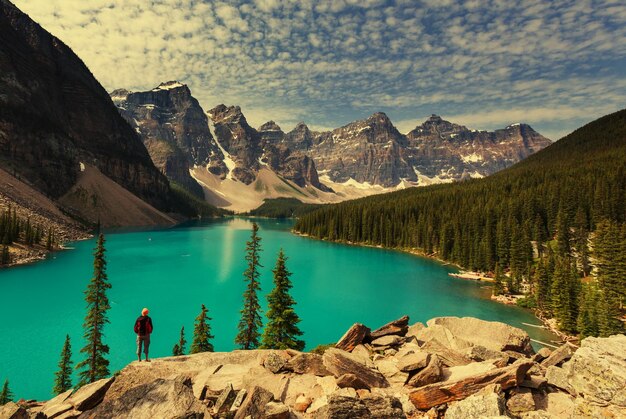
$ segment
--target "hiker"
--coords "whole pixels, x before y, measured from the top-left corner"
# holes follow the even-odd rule
[[[145,361],[150,363],[149,355],[150,335],[153,330],[153,326],[151,318],[148,315],[149,311],[147,308],[143,308],[141,315],[135,322],[134,331],[137,335],[136,344],[137,342],[137,351],[138,361],[141,362],[141,357],[142,345],[143,343],[143,351],[145,355]]]

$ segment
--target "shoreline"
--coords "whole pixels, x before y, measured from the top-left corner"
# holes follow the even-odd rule
[[[478,282],[484,282],[490,285],[494,281],[476,272],[464,271],[462,267],[452,262],[445,261],[439,258],[416,249],[396,248],[387,248],[381,245],[373,245],[343,241],[334,241],[326,239],[322,239],[306,234],[291,230],[292,234],[309,239],[354,246],[383,249],[388,250],[398,251],[420,257],[436,261],[446,266],[452,266],[459,270],[459,273],[449,273],[448,275],[457,279],[470,280]],[[556,324],[552,319],[546,319],[538,309],[530,309],[519,307],[510,299],[506,302],[491,296],[489,300],[506,305],[513,305],[521,309],[529,310],[534,316],[542,324],[544,328],[562,340],[560,343],[569,342],[578,342],[577,336],[571,336],[557,329]],[[481,277],[476,279],[467,277],[471,275]],[[514,298],[515,302],[518,299]]]

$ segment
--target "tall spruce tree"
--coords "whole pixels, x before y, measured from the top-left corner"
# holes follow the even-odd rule
[[[211,333],[209,322],[211,318],[207,316],[208,310],[203,303],[201,307],[201,312],[196,319],[194,329],[193,338],[190,350],[191,354],[203,352],[213,352],[214,348],[210,341],[214,337]]]
[[[284,254],[283,249],[280,249],[274,271],[274,288],[268,296],[268,310],[267,314],[268,322],[265,328],[262,338],[262,348],[273,349],[290,349],[303,350],[305,345],[303,340],[298,339],[302,332],[297,325],[300,321],[300,319],[293,309],[296,303],[288,291],[293,287],[290,278],[291,273],[287,269],[285,264],[287,259]]]
[[[496,263],[495,268],[495,272],[493,289],[492,291],[495,296],[502,294],[504,290],[504,276],[501,267],[499,263]]]
[[[72,388],[71,373],[72,375],[72,359],[71,344],[69,335],[67,335],[61,352],[60,360],[58,366],[58,370],[55,374],[54,386],[53,387],[53,392],[58,395]]]
[[[185,346],[187,342],[185,339],[184,330],[184,326],[182,326],[181,329],[180,333],[179,342],[174,345],[173,350],[173,356],[179,356],[184,355],[185,351]]]
[[[259,268],[262,267],[259,260],[259,254],[261,250],[260,240],[262,239],[258,236],[258,225],[253,223],[250,241],[246,243],[246,259],[248,266],[244,274],[244,278],[247,283],[247,286],[243,296],[244,304],[241,312],[241,318],[238,327],[239,331],[235,339],[235,343],[245,350],[254,349],[259,346],[260,330],[262,326],[261,309],[259,302],[258,293],[261,290],[259,280],[260,275]]]
[[[0,405],[3,405],[9,402],[13,401],[13,394],[10,389],[9,387],[9,383],[8,379],[5,379],[5,381],[1,391],[0,392]]]
[[[87,314],[83,323],[84,337],[88,343],[79,351],[85,354],[86,358],[76,365],[76,369],[84,369],[79,373],[80,378],[79,385],[87,384],[109,376],[108,366],[109,362],[104,355],[109,353],[109,347],[103,343],[103,331],[105,324],[109,323],[107,312],[110,308],[110,304],[106,292],[111,286],[106,275],[105,244],[104,235],[100,233],[94,253],[94,273],[85,293],[85,299],[87,303]]]

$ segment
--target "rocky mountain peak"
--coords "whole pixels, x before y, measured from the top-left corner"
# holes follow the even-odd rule
[[[179,82],[177,81],[170,81],[166,82],[163,82],[156,87],[156,88],[152,89],[153,91],[166,90],[170,90],[174,89],[185,88],[189,90],[187,85]]]
[[[244,124],[248,127],[247,121],[244,115],[241,110],[240,106],[227,106],[223,104],[220,104],[207,112],[207,113],[214,123]]]
[[[258,128],[257,131],[261,132],[266,131],[278,131],[282,132],[280,126],[273,121],[272,120],[265,123]]]

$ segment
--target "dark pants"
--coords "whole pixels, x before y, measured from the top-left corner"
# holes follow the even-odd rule
[[[137,355],[139,356],[141,355],[142,347],[142,343],[143,345],[143,351],[146,356],[146,358],[148,357],[150,341],[150,334],[142,336],[141,335],[137,335],[136,344],[137,342]]]

